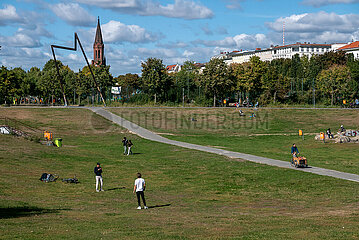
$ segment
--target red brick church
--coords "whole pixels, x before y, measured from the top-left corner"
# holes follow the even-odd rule
[[[104,45],[101,30],[99,17],[98,19],[97,27],[96,31],[95,40],[93,45],[94,55],[92,62],[92,65],[101,66],[106,66],[106,59],[104,55]]]

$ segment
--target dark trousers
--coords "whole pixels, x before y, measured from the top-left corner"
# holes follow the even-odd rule
[[[137,192],[136,193],[138,202],[138,206],[141,206],[140,201],[140,197],[141,195],[142,199],[144,206],[146,206],[146,200],[145,202],[144,192],[143,191],[139,191]]]

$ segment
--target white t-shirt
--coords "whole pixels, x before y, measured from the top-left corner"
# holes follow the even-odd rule
[[[138,178],[135,180],[136,192],[140,191],[144,191],[145,181],[143,178]]]

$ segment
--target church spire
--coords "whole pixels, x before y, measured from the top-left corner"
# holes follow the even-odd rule
[[[96,28],[96,31],[95,40],[94,44],[98,43],[103,44],[102,33],[101,34],[100,20],[98,16],[97,30]]]
[[[102,37],[101,29],[100,24],[100,20],[98,16],[97,30],[96,28],[96,32],[95,39],[93,46],[94,52],[94,59],[92,62],[93,65],[101,66],[102,65],[106,65],[106,59],[104,55],[104,45]]]

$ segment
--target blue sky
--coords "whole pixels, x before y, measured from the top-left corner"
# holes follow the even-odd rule
[[[73,0],[67,1],[45,0],[1,0],[0,5],[0,64],[10,68],[21,67],[27,70],[33,66],[42,67],[51,57],[50,44],[73,46],[73,34],[77,31],[90,60],[93,55],[92,48],[97,20],[99,15],[105,44],[105,55],[113,75],[141,72],[141,61],[145,61],[149,56],[162,59],[165,65],[181,63],[187,60],[203,63],[209,61],[210,57],[222,51],[248,50],[282,44],[282,27],[284,21],[286,28],[286,43],[304,42],[319,43],[342,43],[359,40],[359,0],[200,0]],[[84,61],[79,52],[71,52],[56,50],[60,60],[71,68],[76,71],[84,66]]]

